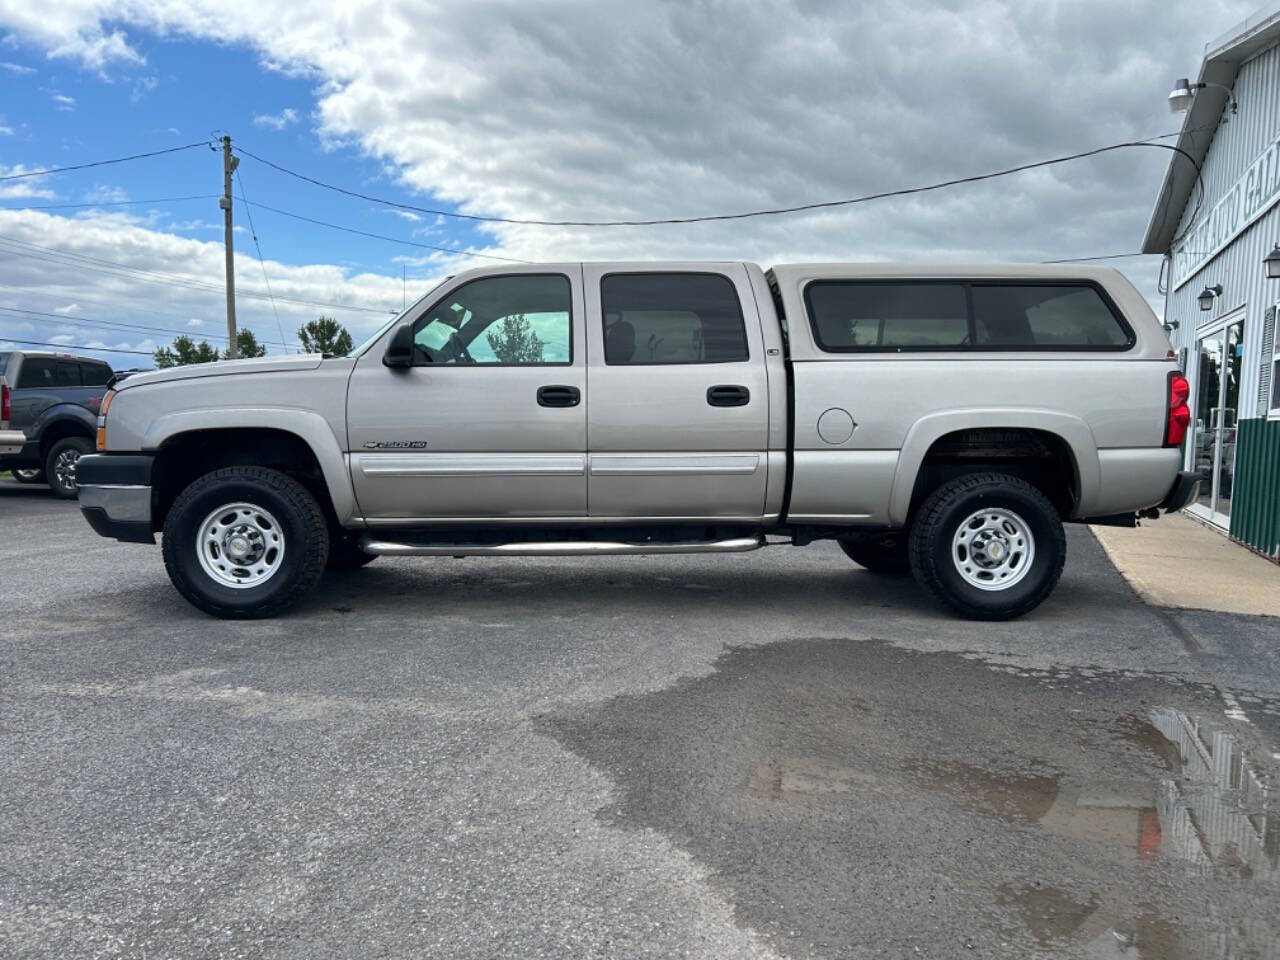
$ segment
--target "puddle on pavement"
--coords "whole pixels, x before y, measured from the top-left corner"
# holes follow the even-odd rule
[[[1120,712],[1144,698],[1123,694],[1105,710],[1077,706],[1082,699],[1060,672],[1054,693],[1021,692],[1029,701],[1002,717],[998,694],[976,695],[971,708],[990,711],[994,719],[983,724],[922,692],[906,707],[932,655],[892,656],[903,672],[869,670],[855,690],[843,684],[838,662],[774,678],[739,662],[709,678],[629,701],[636,708],[637,750],[658,752],[650,772],[617,742],[595,756],[648,801],[687,804],[664,778],[691,752],[713,766],[738,749],[755,759],[738,780],[738,801],[724,800],[713,818],[722,844],[733,834],[724,819],[763,836],[750,842],[753,871],[770,848],[769,829],[827,831],[825,836],[807,837],[817,872],[824,869],[822,845],[850,843],[849,832],[876,850],[874,833],[908,832],[878,863],[881,870],[905,845],[955,878],[954,885],[916,908],[927,914],[950,895],[953,917],[947,931],[978,916],[986,935],[962,936],[967,955],[1058,956],[1152,960],[1229,960],[1280,955],[1280,803],[1242,743],[1216,719],[1212,702],[1197,711],[1147,705]],[[665,745],[658,731],[696,695],[726,701],[722,728],[713,728],[714,707],[695,706],[696,726]],[[717,844],[688,831],[705,810],[682,809],[665,825],[714,862]],[[825,891],[834,904],[860,880],[857,865],[827,886],[804,877],[801,887]],[[869,892],[903,910],[912,892],[891,896],[870,883]],[[781,652],[734,653],[725,659],[758,657],[766,669]],[[720,872],[738,878],[733,854],[720,850]],[[773,912],[795,893],[780,888],[773,895]],[[792,912],[815,908],[813,899],[793,903]],[[875,656],[875,645],[859,644],[861,657]],[[1089,684],[1099,688],[1106,681],[1093,671]],[[695,744],[698,734],[713,739],[705,748]],[[866,665],[851,655],[848,666]]]

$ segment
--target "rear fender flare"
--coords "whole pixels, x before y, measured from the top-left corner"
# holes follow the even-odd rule
[[[900,526],[906,523],[917,477],[928,450],[942,436],[959,430],[979,428],[1032,429],[1054,434],[1065,441],[1075,460],[1079,490],[1078,513],[1095,499],[1100,488],[1101,473],[1095,438],[1088,424],[1078,417],[1057,411],[1028,408],[973,408],[936,413],[921,418],[912,425],[904,441],[895,473],[890,497],[889,516],[891,523]]]

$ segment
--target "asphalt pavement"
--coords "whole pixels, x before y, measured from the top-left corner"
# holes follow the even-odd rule
[[[979,624],[951,618],[906,579],[867,574],[829,543],[717,557],[387,560],[327,579],[305,607],[281,619],[243,624],[212,620],[187,605],[167,583],[158,549],[96,538],[72,504],[0,479],[0,956],[17,958],[730,957],[1267,957],[1280,955],[1280,806],[1266,787],[1280,775],[1280,620],[1148,607],[1135,596],[1085,528],[1070,528],[1064,580],[1048,603],[1015,624]]]

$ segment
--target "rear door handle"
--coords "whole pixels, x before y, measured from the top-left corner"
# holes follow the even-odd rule
[[[745,406],[750,402],[750,394],[747,387],[739,385],[716,385],[708,388],[706,398],[709,405],[719,407],[728,407]]]
[[[577,387],[565,385],[548,385],[537,389],[537,401],[540,406],[547,407],[573,407],[578,405],[581,398],[580,391]]]

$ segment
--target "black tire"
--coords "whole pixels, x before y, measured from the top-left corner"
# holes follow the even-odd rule
[[[169,511],[164,524],[162,548],[166,569],[174,586],[191,604],[211,615],[226,619],[254,619],[274,616],[296,605],[319,581],[329,554],[329,533],[324,514],[313,495],[295,479],[274,470],[249,465],[219,469],[196,480],[179,495]],[[219,508],[233,504],[248,504],[269,514],[277,522],[264,528],[270,533],[278,528],[282,549],[274,572],[258,586],[233,586],[220,581],[204,568],[197,540],[199,529]],[[236,566],[227,554],[225,560]]]
[[[326,570],[337,571],[354,570],[365,566],[377,559],[377,555],[367,553],[359,547],[358,539],[346,534],[331,537],[330,549]]]
[[[79,493],[76,481],[76,465],[80,457],[91,452],[94,444],[87,438],[74,436],[61,439],[53,444],[46,457],[44,471],[48,485],[55,495],[62,499],[75,499]]]
[[[896,575],[908,573],[911,569],[906,534],[896,534],[876,537],[858,538],[838,538],[837,542],[845,554],[855,563],[873,573],[888,575]]]
[[[11,471],[13,477],[18,483],[27,484],[45,483],[46,475],[44,468],[32,469],[34,468],[18,468]]]
[[[946,606],[973,620],[1006,620],[1016,618],[1035,608],[1049,596],[1060,578],[1066,555],[1065,533],[1057,510],[1039,490],[1015,477],[995,472],[964,476],[939,487],[923,502],[911,526],[909,549],[911,565],[917,580]],[[953,551],[956,535],[969,519],[986,509],[1011,512],[1026,528],[1032,560],[1024,569],[1009,568],[1015,552],[1028,549],[1019,532],[1001,541],[1000,550],[1007,564],[988,571],[983,561],[996,562],[974,550],[971,556],[959,548]],[[960,568],[969,568],[971,577],[990,577],[991,587],[986,589],[971,584]],[[999,587],[997,577],[1011,576],[1010,586]],[[991,520],[1003,515],[993,512]],[[1016,524],[1007,528],[1016,531]]]

